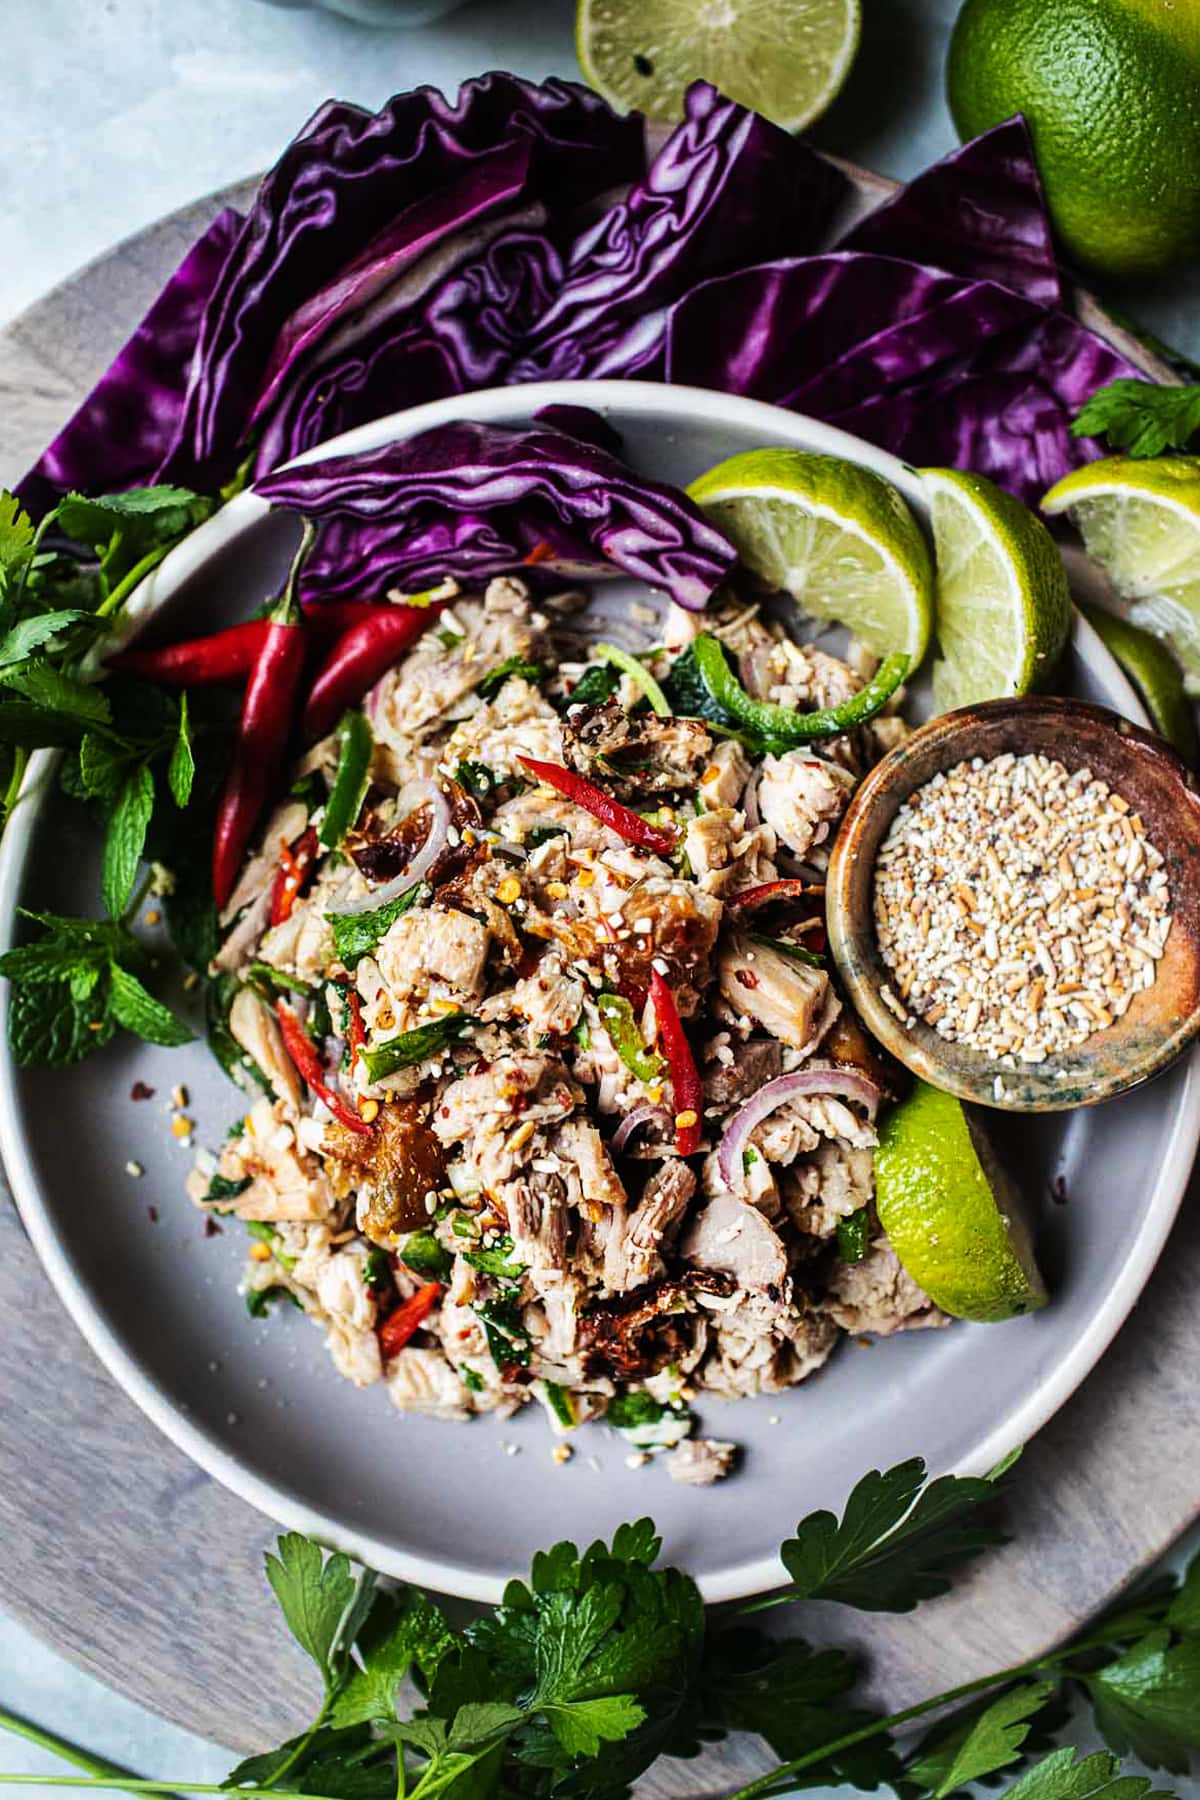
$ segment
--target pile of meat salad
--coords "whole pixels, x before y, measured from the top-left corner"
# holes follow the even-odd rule
[[[759,716],[855,720],[871,669],[795,643],[750,605],[666,616],[662,644],[639,658],[605,646],[593,661],[564,660],[581,596],[539,598],[508,577],[448,603],[353,716],[309,753],[245,867],[222,918],[227,933],[217,959],[241,1085],[256,1097],[217,1155],[202,1154],[189,1189],[201,1207],[249,1222],[248,1304],[291,1299],[322,1327],[336,1368],[360,1387],[382,1381],[399,1409],[449,1420],[541,1402],[558,1433],[600,1417],[625,1434],[638,1458],[662,1450],[676,1479],[702,1484],[728,1472],[735,1446],[693,1435],[692,1400],[779,1392],[814,1374],[846,1334],[885,1334],[944,1321],[899,1265],[872,1213],[874,1120],[890,1079],[836,991],[824,952],[822,873],[831,839],[861,772],[907,732],[893,697],[868,722],[793,748],[697,716],[696,645],[702,632]],[[345,809],[347,757],[357,742],[362,763],[352,808]],[[345,816],[336,849],[324,845],[335,803]]]

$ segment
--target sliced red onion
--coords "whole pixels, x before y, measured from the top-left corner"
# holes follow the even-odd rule
[[[451,818],[450,804],[441,788],[432,779],[418,778],[407,783],[397,797],[397,817],[403,820],[422,807],[429,807],[431,814],[430,827],[423,846],[402,871],[382,886],[373,889],[362,899],[339,908],[344,913],[360,913],[376,910],[424,879],[447,849]]]
[[[673,1132],[673,1118],[665,1107],[653,1105],[647,1102],[636,1107],[626,1115],[614,1134],[611,1146],[614,1151],[620,1153],[633,1133],[643,1125],[655,1119],[660,1121],[666,1133]]]
[[[781,1075],[766,1083],[733,1117],[719,1146],[718,1159],[721,1176],[731,1188],[740,1185],[744,1153],[751,1133],[770,1114],[789,1101],[800,1096],[827,1095],[857,1101],[867,1109],[868,1118],[873,1121],[882,1097],[882,1090],[866,1076],[854,1070],[821,1068],[801,1070]]]
[[[757,830],[762,824],[758,796],[759,772],[756,768],[752,773],[749,779],[742,798],[742,805],[746,824],[751,829]]]

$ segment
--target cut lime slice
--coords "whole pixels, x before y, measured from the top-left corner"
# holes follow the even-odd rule
[[[901,495],[877,474],[842,459],[783,448],[769,448],[735,455],[698,478],[688,490],[714,524],[732,539],[746,568],[769,586],[791,594],[806,614],[841,624],[879,656],[904,650],[915,668],[927,647],[932,617],[932,567],[924,537]]]
[[[958,1318],[994,1322],[1039,1308],[1047,1299],[1012,1184],[996,1162],[980,1128],[958,1099],[918,1080],[909,1096],[883,1117],[875,1160],[876,1203],[879,1219],[903,1267],[941,1310]]]
[[[1066,513],[1081,534],[1086,549],[1104,567],[1131,622],[1167,642],[1181,663],[1188,693],[1200,693],[1200,460],[1178,457],[1140,459],[1113,457],[1085,465],[1056,484],[1042,500],[1043,511],[1052,516]]]
[[[1080,609],[1136,687],[1156,730],[1177,750],[1189,765],[1195,767],[1200,749],[1192,704],[1185,694],[1180,664],[1156,637],[1099,606],[1082,604]]]
[[[933,667],[933,698],[940,713],[982,701],[1024,694],[1047,680],[1066,642],[1072,621],[1068,581],[1057,549],[1043,523],[1021,503],[982,476],[946,469],[921,471],[931,508],[937,570],[935,613],[939,656]]]
[[[702,77],[725,94],[792,132],[806,127],[826,110],[846,80],[858,46],[860,31],[860,0],[577,0],[576,50],[584,78],[619,110],[639,109],[655,119],[678,120],[687,86]]]

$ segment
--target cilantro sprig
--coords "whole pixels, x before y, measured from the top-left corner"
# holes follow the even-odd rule
[[[582,1551],[566,1541],[534,1557],[528,1581],[511,1581],[499,1606],[460,1628],[418,1590],[380,1591],[373,1575],[292,1532],[281,1537],[266,1569],[286,1622],[318,1673],[322,1693],[312,1724],[280,1745],[243,1760],[226,1779],[223,1791],[264,1800],[437,1800],[616,1800],[663,1756],[687,1757],[733,1733],[755,1735],[775,1762],[725,1800],[768,1800],[821,1782],[893,1790],[900,1800],[947,1800],[971,1784],[1013,1777],[1005,1800],[1171,1800],[1117,1759],[1131,1752],[1149,1766],[1183,1772],[1200,1743],[1200,1561],[1179,1580],[1158,1581],[1060,1649],[884,1716],[855,1701],[861,1663],[844,1650],[765,1633],[736,1614],[707,1618],[691,1577],[657,1565],[662,1542],[645,1518]],[[868,1580],[880,1579],[888,1605],[900,1611],[942,1590],[956,1561],[982,1550],[999,1479],[929,1481],[916,1459],[860,1481],[839,1519],[824,1511],[807,1515],[783,1549],[787,1567],[805,1566],[787,1597],[833,1597],[862,1608]],[[139,1780],[45,1731],[0,1713],[0,1721],[89,1771],[77,1784],[157,1793],[211,1791],[200,1784]],[[1086,1755],[1054,1742],[1066,1723],[1068,1693],[1086,1696],[1109,1748]],[[936,1712],[938,1723],[914,1741],[906,1728]]]

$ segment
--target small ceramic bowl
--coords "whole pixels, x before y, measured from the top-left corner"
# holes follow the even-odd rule
[[[1099,707],[1068,699],[1032,697],[985,703],[934,719],[889,753],[867,776],[854,796],[833,849],[826,883],[830,947],[852,1001],[865,1024],[886,1049],[918,1076],[971,1102],[1018,1112],[1054,1111],[1097,1104],[1149,1078],[1172,1063],[1200,1031],[1200,801],[1192,774],[1164,741]],[[903,802],[930,778],[975,755],[989,760],[1003,753],[1040,753],[1060,761],[1071,773],[1086,766],[1142,816],[1150,840],[1164,856],[1170,890],[1172,923],[1153,986],[1138,991],[1123,1017],[1070,1052],[1040,1065],[1004,1066],[968,1046],[948,1041],[919,1019],[907,1027],[884,1003],[880,990],[891,979],[876,942],[873,899],[875,856]],[[1004,1078],[999,1099],[994,1086],[997,1073]]]

